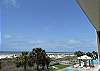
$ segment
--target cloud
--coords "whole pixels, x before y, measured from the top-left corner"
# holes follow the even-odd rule
[[[12,38],[12,35],[7,34],[3,36],[5,39],[6,39]]]
[[[13,37],[10,35],[6,35],[6,38],[12,38],[10,39],[6,39],[5,42],[4,40],[2,44],[5,45],[3,47],[14,49],[23,50],[27,49],[28,50],[32,50],[33,48],[37,48],[37,47],[45,49],[47,51],[68,51],[83,50],[91,50],[96,49],[96,47],[95,49],[96,45],[94,41],[80,40],[71,39],[67,40],[37,40],[25,38],[18,38],[17,36],[17,38],[13,36]]]
[[[69,51],[81,50],[91,50],[96,49],[95,46],[96,48],[96,44],[91,42],[84,41],[74,40],[71,39],[71,40],[57,41],[48,41],[44,43],[35,45],[34,44],[33,48],[36,47],[34,48],[39,47],[46,49],[53,50],[57,51],[55,50],[59,51],[57,50],[62,51],[66,51],[71,50]],[[88,48],[89,49],[87,49],[87,48]]]
[[[45,42],[41,40],[31,40],[29,41],[28,42],[28,43],[33,44],[40,44]]]
[[[5,6],[10,7],[16,7],[17,8],[19,6],[17,2],[17,0],[4,0],[3,3]]]
[[[80,44],[81,42],[77,40],[70,39],[68,42],[71,44]]]

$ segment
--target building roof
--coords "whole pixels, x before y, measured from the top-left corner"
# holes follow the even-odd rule
[[[86,15],[90,21],[96,29],[98,31],[100,31],[100,0],[76,0],[80,7]]]

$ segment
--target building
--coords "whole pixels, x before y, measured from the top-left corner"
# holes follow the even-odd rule
[[[89,20],[96,30],[97,38],[98,51],[99,55],[99,64],[100,62],[100,0],[76,0],[80,7],[88,18]]]

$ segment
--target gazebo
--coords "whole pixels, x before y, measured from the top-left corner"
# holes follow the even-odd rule
[[[77,59],[86,60],[91,60],[92,58],[86,55],[84,55],[82,56],[77,58]]]
[[[82,55],[84,56],[81,56],[77,58],[79,61],[80,64],[82,59],[83,62],[84,60],[84,66],[88,65],[87,64],[87,63],[88,60],[92,60],[92,58],[86,55]],[[81,64],[80,65],[81,67]]]

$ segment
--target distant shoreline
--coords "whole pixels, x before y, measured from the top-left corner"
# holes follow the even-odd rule
[[[0,59],[7,58],[12,58],[14,56],[15,58],[17,54],[17,57],[19,55],[24,51],[0,51]],[[73,52],[47,52],[46,51],[47,55],[51,56],[52,55],[57,55],[55,56],[62,55],[73,55],[75,53]],[[28,50],[28,52],[29,52],[29,51]]]
[[[21,51],[0,51],[0,55],[5,54],[18,54],[24,52],[25,51]],[[45,52],[48,54],[74,54],[74,52]],[[32,52],[30,51],[26,51],[25,52]]]
[[[46,51],[46,53],[73,53],[77,51],[70,52],[72,51],[69,52],[69,51],[64,52],[66,51],[63,52],[61,51]],[[8,52],[17,53],[25,52],[23,51],[0,51],[0,53],[3,52],[1,53],[5,52],[7,52],[10,53]],[[82,51],[86,53],[87,52],[93,52],[91,51]],[[26,52],[30,52],[32,51],[24,51]]]

